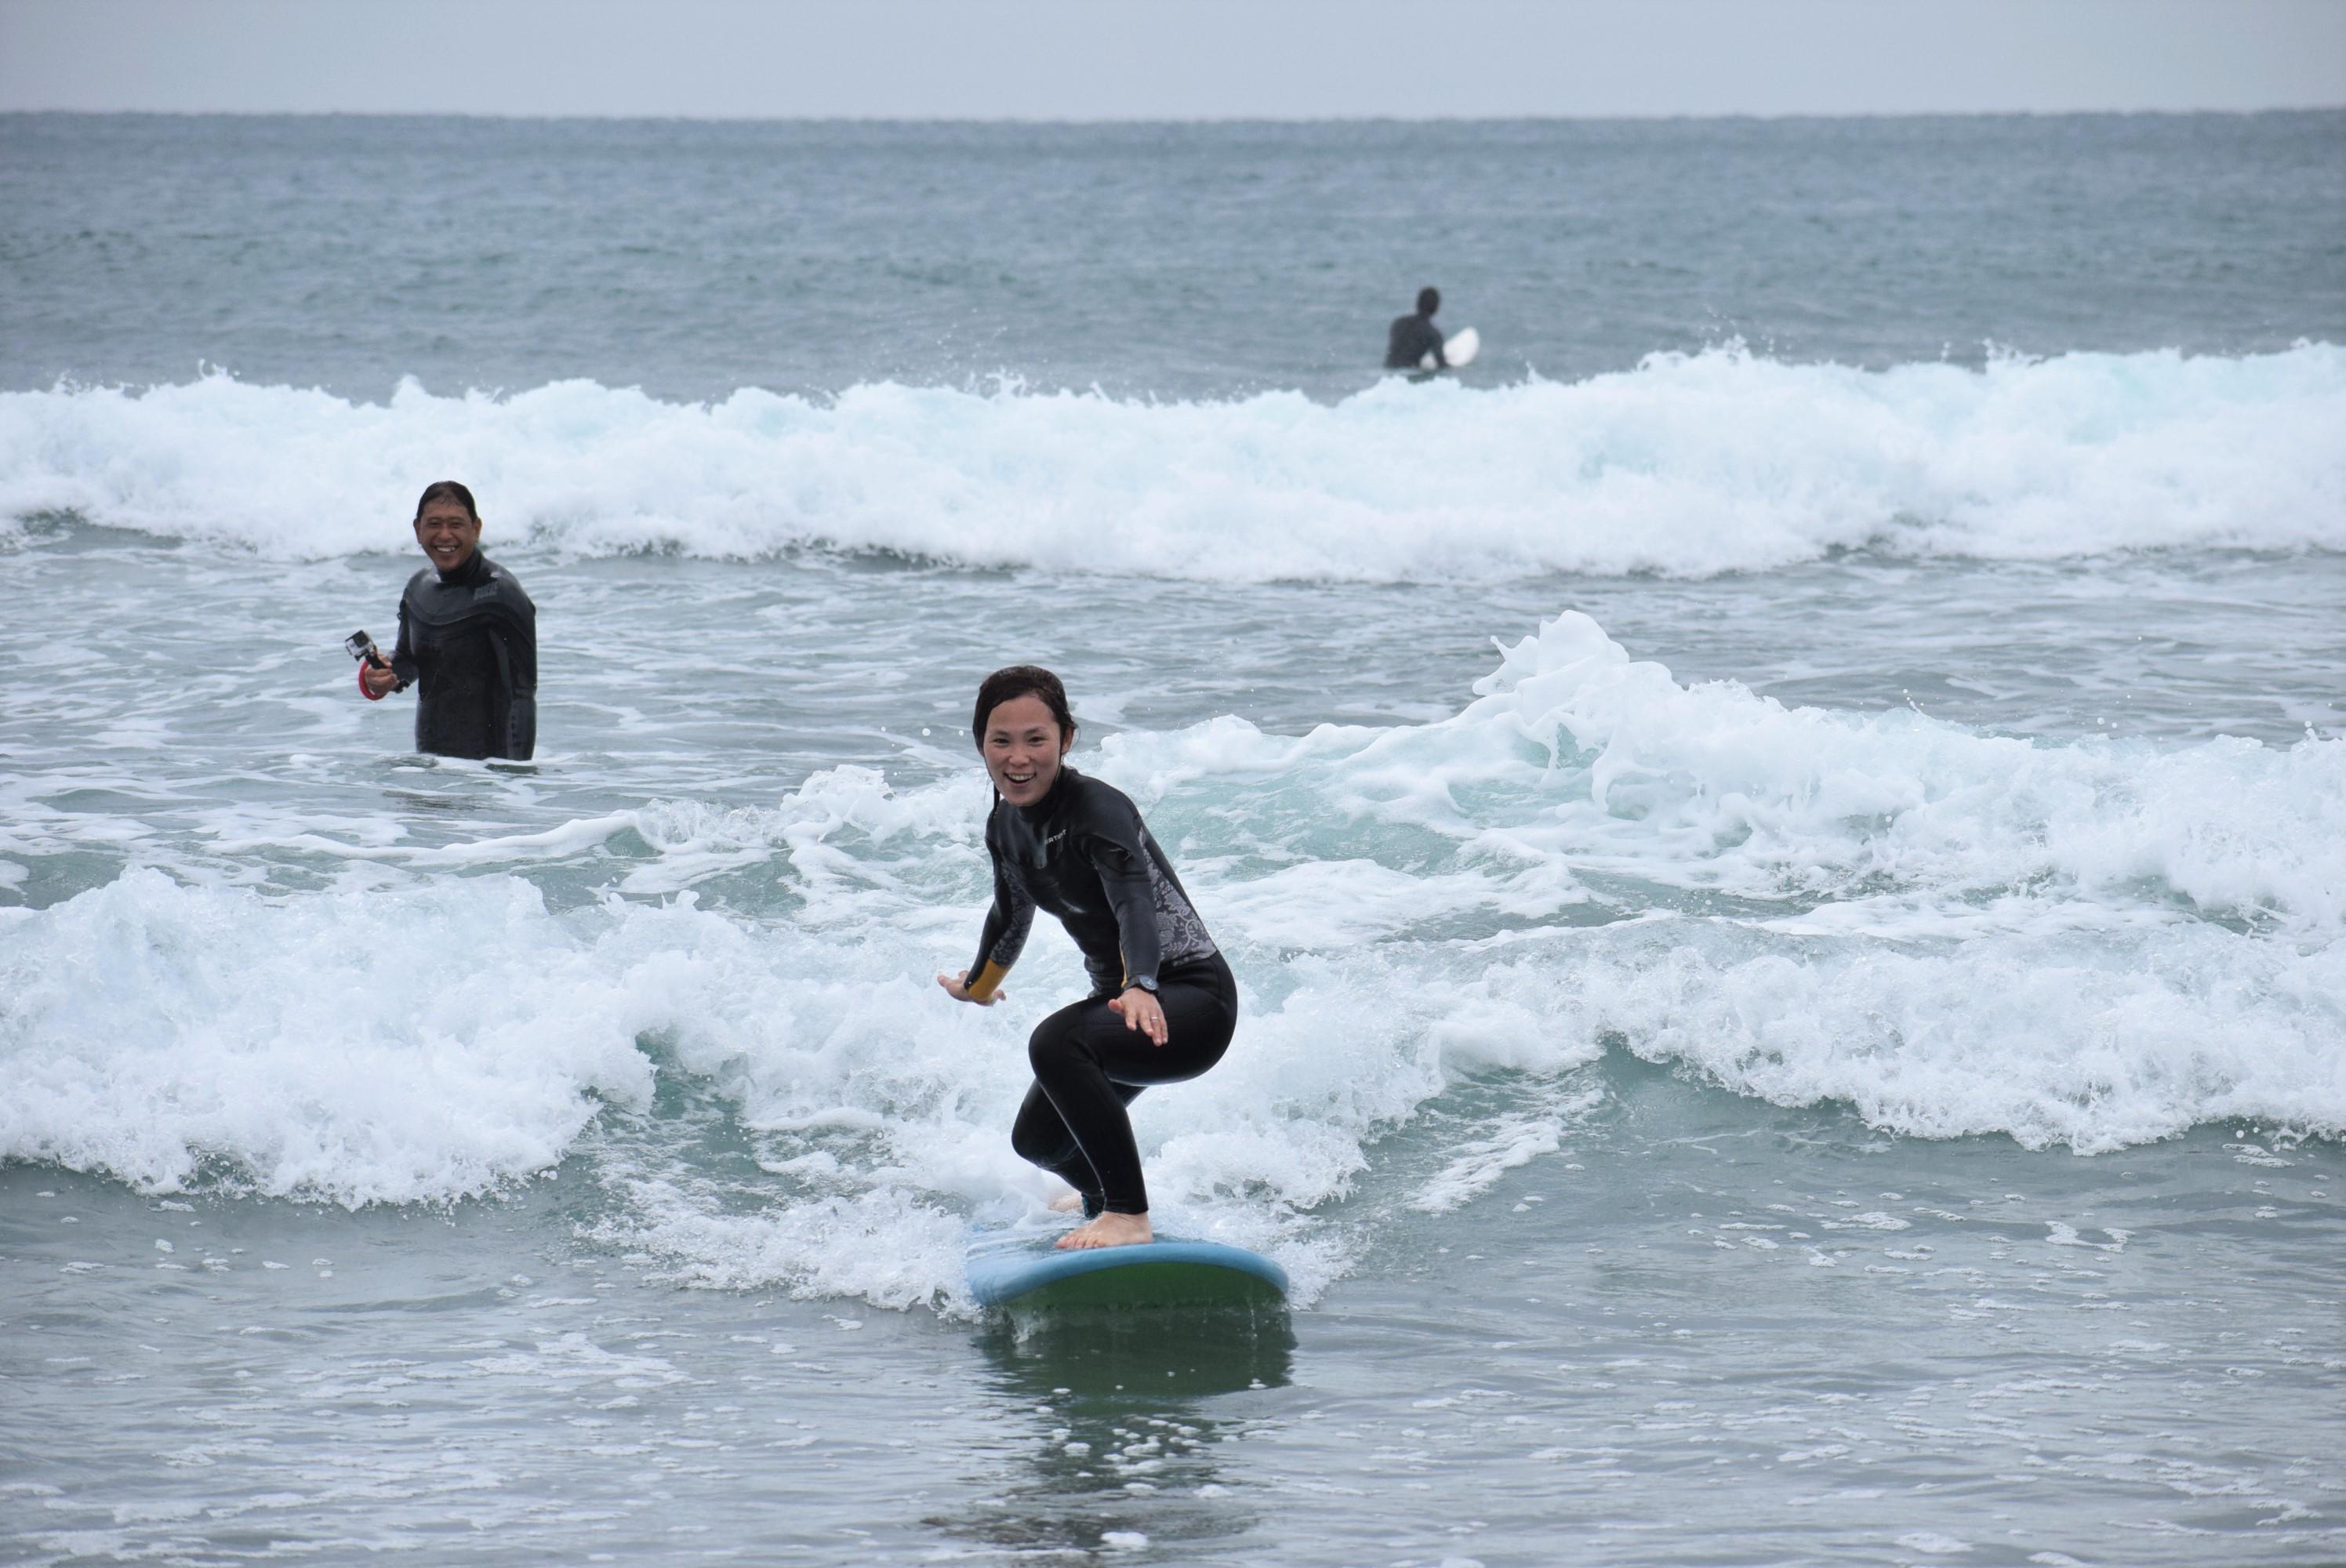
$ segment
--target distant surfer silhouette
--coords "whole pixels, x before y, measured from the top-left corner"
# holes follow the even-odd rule
[[[1433,321],[1442,301],[1438,290],[1430,286],[1419,290],[1414,313],[1394,318],[1389,331],[1389,346],[1383,368],[1406,371],[1449,368],[1443,336]],[[1429,353],[1433,357],[1430,368],[1424,361]]]

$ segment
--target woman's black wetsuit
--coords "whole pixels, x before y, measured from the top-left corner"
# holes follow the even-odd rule
[[[1082,1196],[1086,1213],[1145,1214],[1148,1209],[1141,1164],[1125,1107],[1147,1086],[1198,1077],[1219,1061],[1234,1033],[1238,1011],[1235,981],[1167,860],[1127,795],[1064,766],[1048,794],[1032,807],[1015,807],[998,799],[985,830],[996,886],[967,988],[980,999],[990,996],[1020,953],[1038,907],[1058,916],[1078,946],[1094,985],[1092,995],[1044,1019],[1029,1038],[1035,1079],[1013,1128],[1012,1145],[1023,1158],[1056,1173]],[[1134,984],[1156,993],[1167,1018],[1168,1043],[1158,1047],[1109,1007],[1108,1001]]]

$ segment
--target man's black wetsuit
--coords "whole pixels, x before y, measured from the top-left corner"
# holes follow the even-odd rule
[[[1433,368],[1447,368],[1443,337],[1429,315],[1415,313],[1396,318],[1389,329],[1389,349],[1383,366],[1390,370],[1418,370],[1423,368],[1424,355],[1430,351],[1434,356]]]
[[[535,743],[535,691],[537,671],[534,605],[513,576],[476,550],[463,565],[444,576],[429,565],[418,571],[406,585],[399,611],[399,635],[391,665],[402,686],[421,681],[414,740],[420,752],[463,758],[531,759]]]
[[[1030,1036],[1030,1060],[1035,1077],[1013,1129],[1012,1143],[1019,1156],[1060,1176],[1082,1195],[1086,1213],[1146,1214],[1148,1200],[1126,1107],[1147,1085],[1195,1078],[1219,1061],[1234,1033],[1238,1009],[1235,981],[1169,864],[1127,795],[1064,765],[1049,793],[1031,807],[997,800],[985,831],[996,884],[969,983],[988,996],[1020,954],[1038,907],[1058,916],[1077,945],[1095,986],[1090,996],[1047,1017]],[[1168,1041],[1159,1047],[1110,1008],[1107,1002],[1133,984],[1155,991],[1167,1018]]]

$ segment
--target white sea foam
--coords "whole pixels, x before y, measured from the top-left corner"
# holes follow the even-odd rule
[[[1229,718],[1170,735],[1121,734],[1103,743],[1104,771],[1148,800],[1209,789],[1244,796],[1253,830],[1319,882],[1381,842],[1359,825],[1447,840],[1456,860],[1428,873],[1418,852],[1405,889],[1380,871],[1348,878],[1341,913],[1317,917],[1356,931],[1378,924],[1380,909],[1409,911],[1394,931],[1441,923],[1466,903],[1524,918],[1586,900],[1591,877],[1772,903],[1786,929],[1911,938],[1966,936],[1989,929],[2158,922],[2183,911],[2331,941],[2346,927],[2346,740],[2311,736],[2286,748],[2233,738],[2182,747],[2111,738],[2057,745],[1983,734],[1902,708],[1872,716],[1782,705],[1729,681],[1680,686],[1659,663],[1633,660],[1587,616],[1570,611],[1509,647],[1474,701],[1452,718],[1422,727],[1322,727],[1300,738],[1272,737]]]
[[[463,474],[482,496],[494,539],[528,535],[552,550],[592,554],[656,549],[745,558],[801,547],[893,552],[953,562],[1236,580],[1478,581],[1556,571],[1699,575],[1770,567],[1855,546],[1904,555],[2052,559],[2165,546],[2346,549],[2346,348],[2313,343],[2250,358],[2084,354],[1869,371],[1776,362],[1737,351],[1654,356],[1634,372],[1487,390],[1385,383],[1331,407],[1289,392],[1226,402],[1136,403],[1096,396],[862,385],[826,402],[746,389],[714,405],[666,404],[635,391],[566,382],[510,395],[436,396],[408,382],[382,405],[218,377],[138,392],[101,388],[0,394],[0,517],[71,510],[95,522],[310,559],[408,548],[402,525],[424,479]]]
[[[1684,686],[1569,613],[1508,647],[1473,700],[1440,722],[1269,735],[1236,719],[1114,737],[1077,759],[1136,796],[1236,962],[1245,1002],[1240,1041],[1215,1073],[1142,1104],[1153,1200],[1170,1223],[1273,1249],[1308,1294],[1341,1268],[1350,1241],[1313,1219],[1364,1190],[1436,1211],[1473,1201],[1511,1167],[1545,1157],[1593,1105],[1587,1066],[1620,1048],[1780,1105],[1846,1104],[1875,1126],[1931,1137],[1990,1133],[2092,1153],[2232,1117],[2326,1137],[2346,1133],[2346,741],[2031,744],[1923,718],[1788,708],[1728,682]],[[1000,1009],[957,1007],[925,978],[967,962],[986,884],[977,794],[961,779],[900,790],[877,769],[839,768],[760,809],[668,801],[457,850],[407,852],[354,835],[345,886],[279,895],[140,870],[59,904],[0,919],[0,1156],[107,1172],[155,1191],[216,1175],[255,1189],[366,1204],[478,1194],[586,1155],[623,1203],[601,1230],[715,1285],[772,1281],[893,1304],[952,1297],[967,1217],[1026,1211],[1047,1192],[1003,1135],[1026,1083],[1023,1033],[1046,1003],[1084,984],[1067,943],[1040,932]],[[768,1201],[742,1211],[654,1093],[664,1074],[758,1145]],[[553,909],[529,880],[552,860],[600,857],[611,891],[581,908]],[[786,899],[766,916],[702,906],[694,887],[764,864]],[[1471,1078],[1478,1108],[1443,1110],[1442,1138],[1420,1149],[1410,1132]],[[336,837],[304,829],[305,854],[335,853]]]

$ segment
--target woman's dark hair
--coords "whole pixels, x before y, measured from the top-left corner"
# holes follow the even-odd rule
[[[1072,740],[1076,728],[1061,680],[1051,671],[1030,664],[1003,667],[989,675],[979,687],[972,724],[973,736],[982,750],[987,724],[992,713],[1002,704],[1025,695],[1040,698],[1051,713],[1065,739]]]
[[[416,518],[420,520],[427,507],[436,500],[454,500],[462,504],[471,520],[476,523],[480,521],[473,494],[464,484],[451,480],[441,480],[429,484],[423,491],[416,507]]]

